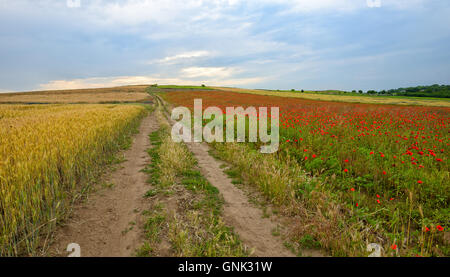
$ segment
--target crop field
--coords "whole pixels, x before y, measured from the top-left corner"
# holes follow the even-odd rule
[[[15,97],[37,97],[26,103],[0,104],[0,256],[64,255],[69,242],[80,243],[83,255],[182,256],[368,256],[371,252],[366,247],[373,242],[382,247],[382,256],[449,256],[450,181],[448,161],[450,108],[437,106],[376,104],[327,101],[221,90],[214,87],[178,86],[131,86],[115,88],[18,93]],[[193,109],[194,99],[202,99],[203,109],[215,106],[225,111],[225,107],[280,107],[280,146],[275,154],[263,154],[258,151],[263,142],[192,144],[171,141],[170,129],[173,122],[169,120],[171,108],[181,106]],[[125,101],[123,93],[133,96],[142,95]],[[33,104],[48,101],[60,104]],[[87,101],[92,104],[65,104]],[[125,149],[122,159],[116,155]],[[136,242],[125,244],[130,238]],[[203,177],[203,171],[212,173]]]
[[[381,96],[359,95],[334,95],[317,93],[310,91],[300,92],[265,90],[248,89],[234,88],[214,87],[215,89],[223,91],[228,91],[241,93],[262,95],[271,96],[276,96],[294,98],[298,98],[310,100],[330,101],[339,102],[359,103],[376,104],[410,105],[429,106],[450,107],[450,100],[443,98],[406,97],[400,96]]]
[[[38,91],[34,92],[10,93],[0,93],[0,103],[20,103],[24,104],[45,103],[50,103],[54,104],[59,103],[112,103],[135,102],[147,102],[151,99],[145,90],[148,86],[142,85],[144,86],[126,86],[110,88],[83,89],[73,90]]]
[[[115,152],[129,144],[129,135],[135,131],[146,112],[144,107],[137,105],[0,105],[0,256],[11,255],[35,255],[38,248],[42,246],[43,238],[51,234],[55,227],[55,223],[65,217],[73,202],[90,182],[94,181],[103,165],[113,162]]]
[[[280,107],[280,150],[271,156],[264,156],[256,151],[258,143],[235,144],[231,143],[215,143],[214,148],[218,157],[235,165],[234,175],[244,183],[255,184],[266,197],[268,202],[277,206],[288,216],[298,218],[292,227],[291,241],[325,248],[334,256],[352,256],[367,255],[366,244],[371,243],[381,244],[387,256],[450,256],[448,225],[450,216],[450,184],[448,155],[450,142],[449,130],[450,118],[450,107],[387,105],[320,101],[225,91],[168,91],[159,95],[174,106],[185,106],[192,109],[195,97],[203,99],[203,107],[216,106],[223,110],[227,107],[246,106]],[[306,173],[307,179],[300,177],[296,169]],[[260,173],[266,165],[265,174]]]

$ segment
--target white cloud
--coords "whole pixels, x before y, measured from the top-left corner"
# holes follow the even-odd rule
[[[71,89],[94,88],[110,87],[130,85],[160,84],[175,85],[195,85],[206,84],[212,86],[245,86],[255,84],[268,79],[267,77],[234,78],[223,79],[220,77],[213,77],[197,80],[191,80],[183,78],[175,78],[156,76],[120,76],[116,77],[102,77],[66,80],[56,80],[43,84],[39,84],[38,90],[52,90]]]
[[[110,84],[110,82],[109,78],[89,78],[85,79],[63,80],[55,80],[44,84],[40,84],[37,90],[54,90],[71,89],[94,88],[106,87],[109,82]]]
[[[223,67],[188,67],[190,68],[185,68],[181,70],[182,73],[184,77],[188,78],[209,77],[213,77],[221,79],[229,77],[234,73],[235,73],[235,70],[231,68]]]
[[[362,64],[366,61],[362,58],[354,62],[342,48],[333,44],[337,37],[349,35],[343,30],[330,28],[329,15],[360,11],[381,13],[383,9],[419,9],[433,0],[380,0],[380,9],[370,9],[367,5],[367,0],[154,0],[82,0],[79,9],[68,9],[65,0],[47,0],[43,1],[21,0],[10,1],[0,0],[0,15],[14,15],[25,27],[15,30],[19,34],[32,23],[42,29],[42,33],[23,32],[22,36],[29,40],[50,41],[45,47],[36,42],[27,44],[36,49],[47,49],[41,53],[47,57],[70,55],[69,50],[75,49],[65,44],[79,43],[81,56],[70,61],[70,67],[66,71],[72,75],[95,76],[107,76],[111,74],[130,75],[121,77],[56,80],[41,85],[41,89],[100,87],[143,83],[192,84],[228,85],[233,86],[253,84],[258,80],[268,84],[266,77],[243,78],[249,75],[238,74],[242,68],[253,76],[270,76],[283,81],[291,71],[299,72],[299,78],[311,75],[319,76],[319,70],[324,71],[339,53],[343,53],[343,65],[351,63]],[[435,24],[425,24],[420,34],[432,35],[441,37],[448,34],[448,24],[441,24],[449,20],[444,16],[426,16],[428,22],[436,20]],[[45,66],[50,73],[61,76],[61,63],[67,61],[59,58],[57,60],[43,59],[29,70],[36,71]],[[134,76],[159,71],[163,75]],[[60,35],[58,28],[62,28],[69,35]],[[285,20],[279,13],[291,13]],[[365,41],[361,41],[361,47],[355,50],[363,50]],[[29,68],[28,63],[22,62],[23,69]],[[9,38],[4,45],[10,43]],[[42,78],[48,78],[45,73]],[[22,85],[21,79],[17,84]],[[433,26],[432,33],[429,26]]]
[[[175,21],[183,21],[200,16],[209,15],[213,18],[221,17],[223,9],[234,6],[240,1],[213,1],[191,0],[174,0],[170,1],[164,0],[129,0],[125,1],[112,3],[108,1],[98,1],[89,6],[89,10],[92,15],[96,15],[100,21],[129,25],[137,25],[148,22],[152,22],[170,24]]]
[[[98,20],[113,23],[129,25],[138,25],[147,22],[152,22],[170,24],[176,21],[180,22],[195,21],[209,19],[216,20],[228,18],[227,11],[236,7],[242,4],[248,7],[251,7],[277,4],[284,7],[285,12],[299,12],[303,13],[318,12],[327,12],[331,11],[340,12],[346,12],[369,8],[367,0],[249,0],[245,1],[239,0],[170,0],[127,0],[121,2],[97,1],[86,4],[92,16],[96,16]],[[411,8],[419,5],[428,0],[379,0],[381,7],[400,9]]]
[[[306,13],[339,12],[351,12],[363,9],[373,8],[373,2],[377,3],[376,7],[380,7],[392,9],[412,9],[422,7],[425,2],[431,0],[263,0],[262,3],[274,3],[285,6],[286,8],[283,13]]]
[[[367,0],[366,3],[367,1],[367,6],[370,8],[377,8],[381,7],[381,0]]]
[[[81,5],[81,0],[67,0],[66,3],[67,7],[72,8],[79,8]]]
[[[212,54],[211,52],[207,51],[194,51],[190,52],[186,52],[178,54],[172,56],[168,56],[162,59],[154,61],[150,61],[149,63],[158,62],[156,63],[169,64],[173,64],[180,61],[191,60],[204,57],[211,56]]]
[[[101,25],[108,25],[137,26],[150,22],[172,26],[178,26],[185,29],[191,22],[206,21],[210,20],[215,21],[223,20],[228,21],[233,20],[242,21],[245,16],[245,12],[239,17],[235,17],[231,11],[242,4],[243,8],[250,9],[257,7],[264,7],[268,5],[277,5],[282,8],[282,13],[307,13],[338,12],[350,12],[362,9],[368,9],[367,0],[249,0],[245,1],[239,0],[139,0],[110,1],[98,0],[97,1],[83,2],[83,15],[88,20]],[[427,0],[380,0],[381,7],[385,8],[404,9],[417,7]]]
[[[288,1],[288,5],[292,5],[291,11],[300,12],[308,12],[329,10],[344,11],[351,11],[366,6],[365,0],[296,0],[292,1]],[[285,1],[282,2],[286,3]]]
[[[77,15],[92,28],[92,24],[109,25],[137,26],[148,22],[185,27],[191,22],[213,20],[240,21],[249,16],[244,12],[239,16],[235,16],[233,11],[241,5],[244,10],[249,10],[276,5],[286,12],[298,12],[302,13],[319,12],[343,12],[369,8],[366,0],[237,0],[133,0],[111,1],[101,0],[81,1],[80,8],[74,9],[67,7],[78,6],[69,3],[77,4],[79,0],[52,0],[42,1],[20,0],[10,1],[0,0],[0,7],[10,13],[19,13],[50,14],[54,15],[54,11],[63,16],[72,16]],[[380,1],[381,8],[408,9],[421,7],[432,0],[368,0],[372,1]]]

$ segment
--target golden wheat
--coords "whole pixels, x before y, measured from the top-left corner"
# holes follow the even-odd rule
[[[135,102],[146,102],[152,99],[146,91],[147,86],[129,86],[106,88],[85,89],[63,90],[26,92],[14,93],[0,93],[0,103],[9,104],[44,103],[51,104],[87,103],[86,104],[104,103]]]
[[[39,239],[43,234],[51,232],[57,222],[67,211],[73,198],[83,185],[93,180],[102,165],[108,162],[136,128],[145,113],[145,107],[134,105],[44,105],[40,106],[0,105],[0,256],[19,255],[36,255],[36,250],[39,246]]]

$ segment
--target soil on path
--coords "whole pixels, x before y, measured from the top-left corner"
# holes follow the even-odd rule
[[[111,188],[105,188],[91,195],[87,202],[74,208],[72,219],[56,233],[55,241],[50,252],[54,255],[67,256],[66,248],[69,243],[79,243],[81,250],[81,256],[99,256],[104,257],[119,256],[134,256],[136,249],[144,242],[143,237],[141,212],[151,208],[151,204],[142,197],[148,189],[147,181],[148,175],[141,171],[151,161],[146,151],[151,146],[148,135],[159,127],[156,117],[152,114],[143,120],[139,132],[135,137],[131,148],[124,153],[126,161],[121,164],[121,168],[111,174],[107,182],[115,185]],[[254,249],[253,256],[294,256],[294,254],[285,247],[281,238],[271,234],[279,225],[268,218],[264,217],[261,209],[251,204],[244,192],[233,185],[230,178],[224,173],[220,162],[209,154],[209,146],[204,143],[186,143],[194,155],[203,174],[213,186],[217,188],[223,196],[225,202],[223,215],[225,223],[233,228],[244,244],[250,248]]]
[[[70,218],[65,226],[61,227],[56,233],[55,242],[50,249],[50,255],[65,256],[69,254],[66,250],[69,243],[76,243],[80,245],[82,258],[95,256],[104,257],[117,257],[134,256],[135,250],[141,245],[142,241],[141,214],[148,206],[143,196],[148,189],[147,179],[148,175],[141,170],[151,161],[146,151],[150,147],[149,134],[158,128],[158,122],[153,114],[143,119],[138,134],[134,136],[131,148],[123,152],[125,160],[119,168],[108,176],[103,178],[105,184],[111,184],[111,187],[100,188],[97,192],[91,194],[85,202],[75,207]]]
[[[276,237],[271,233],[277,228],[277,224],[268,218],[263,217],[263,211],[250,203],[244,192],[231,183],[231,179],[225,174],[221,168],[221,162],[212,157],[209,153],[209,146],[203,143],[187,143],[188,147],[193,153],[203,174],[213,186],[217,188],[223,196],[225,202],[223,215],[225,223],[229,226],[232,226],[244,244],[254,249],[253,256],[264,257],[286,257],[295,256],[292,252],[285,247],[280,237]]]
[[[277,229],[278,224],[263,216],[263,211],[250,203],[248,198],[243,191],[232,184],[232,180],[226,175],[221,167],[222,163],[214,158],[209,153],[209,146],[205,143],[186,143],[189,149],[194,155],[197,160],[202,173],[209,182],[220,191],[224,199],[224,210],[223,215],[225,223],[229,226],[232,226],[239,237],[245,245],[254,250],[253,256],[264,257],[291,257],[295,255],[283,245],[281,238],[273,235],[272,232]],[[158,97],[157,100],[163,105],[165,104],[163,100]],[[169,121],[172,125],[175,123],[168,114]]]

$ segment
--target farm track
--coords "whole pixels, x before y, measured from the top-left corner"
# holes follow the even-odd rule
[[[111,188],[101,188],[90,196],[86,202],[74,208],[72,218],[56,234],[54,243],[48,254],[58,256],[67,256],[66,248],[69,243],[76,243],[80,245],[82,257],[96,257],[115,257],[134,256],[134,252],[142,242],[141,214],[147,207],[143,196],[148,188],[147,179],[147,174],[141,171],[151,160],[146,151],[150,146],[148,135],[158,128],[157,118],[152,114],[143,119],[138,134],[134,137],[131,148],[124,152],[125,160],[118,169],[105,178],[106,184],[111,184]]]
[[[67,245],[71,243],[79,243],[82,257],[119,257],[134,256],[136,249],[142,245],[143,239],[143,222],[142,211],[148,210],[152,205],[142,197],[148,189],[147,174],[141,171],[151,161],[146,151],[151,146],[148,135],[157,129],[159,125],[154,113],[142,120],[139,132],[134,138],[131,148],[124,153],[125,160],[117,170],[104,177],[104,183],[114,185],[109,188],[101,188],[90,195],[86,202],[76,206],[69,221],[56,232],[53,245],[51,246],[48,254],[52,256],[68,256]],[[187,143],[188,148],[197,160],[202,173],[209,182],[219,190],[225,200],[223,217],[226,224],[233,227],[235,232],[246,246],[254,250],[252,256],[264,257],[269,256],[295,256],[283,244],[282,239],[271,234],[278,226],[276,222],[264,217],[262,210],[251,204],[244,192],[233,185],[230,178],[221,170],[221,162],[212,157],[209,153],[209,146],[204,143]],[[164,105],[162,100],[158,99],[160,105]]]
[[[209,153],[209,146],[205,143],[186,143],[190,151],[194,154],[203,175],[212,185],[218,189],[223,196],[225,202],[223,216],[226,224],[233,227],[235,231],[245,245],[254,250],[253,256],[264,257],[289,257],[295,255],[285,247],[280,237],[276,237],[271,233],[279,226],[270,219],[263,217],[263,211],[250,203],[248,198],[243,191],[232,184],[232,180],[225,174],[221,168],[222,163],[214,158]],[[175,123],[168,117],[171,124]],[[164,102],[158,98],[159,103]]]
[[[268,218],[264,218],[262,210],[250,204],[246,195],[232,183],[230,178],[224,173],[220,167],[222,163],[208,154],[209,148],[205,143],[187,143],[189,149],[194,155],[197,160],[202,173],[209,182],[218,189],[223,196],[225,201],[223,215],[225,223],[229,226],[233,226],[235,231],[239,236],[243,243],[254,250],[253,255],[259,257],[287,257],[294,256],[292,252],[287,249],[280,238],[272,235],[272,231],[278,228],[277,224]]]

